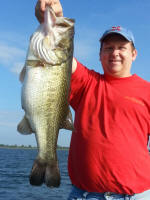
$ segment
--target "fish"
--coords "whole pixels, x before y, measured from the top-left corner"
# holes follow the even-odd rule
[[[39,186],[44,183],[48,187],[60,187],[61,179],[56,149],[59,131],[61,129],[74,130],[73,120],[69,105],[70,84],[72,69],[72,65],[74,41],[74,26],[75,20],[69,18],[56,16],[52,8],[47,6],[44,15],[44,22],[37,27],[36,31],[30,36],[29,45],[24,66],[20,74],[20,80],[22,84],[21,91],[21,104],[25,114],[23,118],[17,127],[17,131],[22,134],[26,135],[34,133],[36,139],[38,152],[33,164],[29,178],[30,184],[32,185]]]

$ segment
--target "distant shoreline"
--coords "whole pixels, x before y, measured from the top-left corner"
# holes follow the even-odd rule
[[[10,145],[0,144],[0,148],[14,149],[37,149],[37,147],[34,147],[30,145],[26,146],[27,145]],[[65,147],[59,146],[58,145],[57,150],[69,150],[69,147]]]

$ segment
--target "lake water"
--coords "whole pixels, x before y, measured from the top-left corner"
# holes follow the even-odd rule
[[[30,185],[29,180],[29,176],[32,166],[32,165],[37,153],[37,149],[8,149],[0,148],[0,200],[61,200],[66,200],[69,194],[71,188],[71,184],[68,176],[67,167],[67,163],[68,151],[60,151],[56,152],[58,153],[59,164],[61,175],[61,184],[59,188],[54,188],[52,189],[43,184],[42,186],[34,186]]]

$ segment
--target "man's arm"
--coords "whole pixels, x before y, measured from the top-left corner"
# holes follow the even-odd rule
[[[59,17],[63,16],[63,10],[61,4],[59,0],[38,0],[35,8],[35,15],[39,22],[42,23],[44,20],[44,13],[46,6],[48,6],[52,7],[52,8],[54,11],[57,17]],[[77,62],[73,57],[72,66],[72,73],[74,73],[77,67]]]
[[[77,66],[77,62],[75,58],[73,56],[72,67],[72,72],[73,74],[76,70]]]

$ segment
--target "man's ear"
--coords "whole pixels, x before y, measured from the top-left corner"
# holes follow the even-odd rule
[[[132,53],[132,61],[134,61],[136,59],[137,55],[137,50],[135,48]]]

